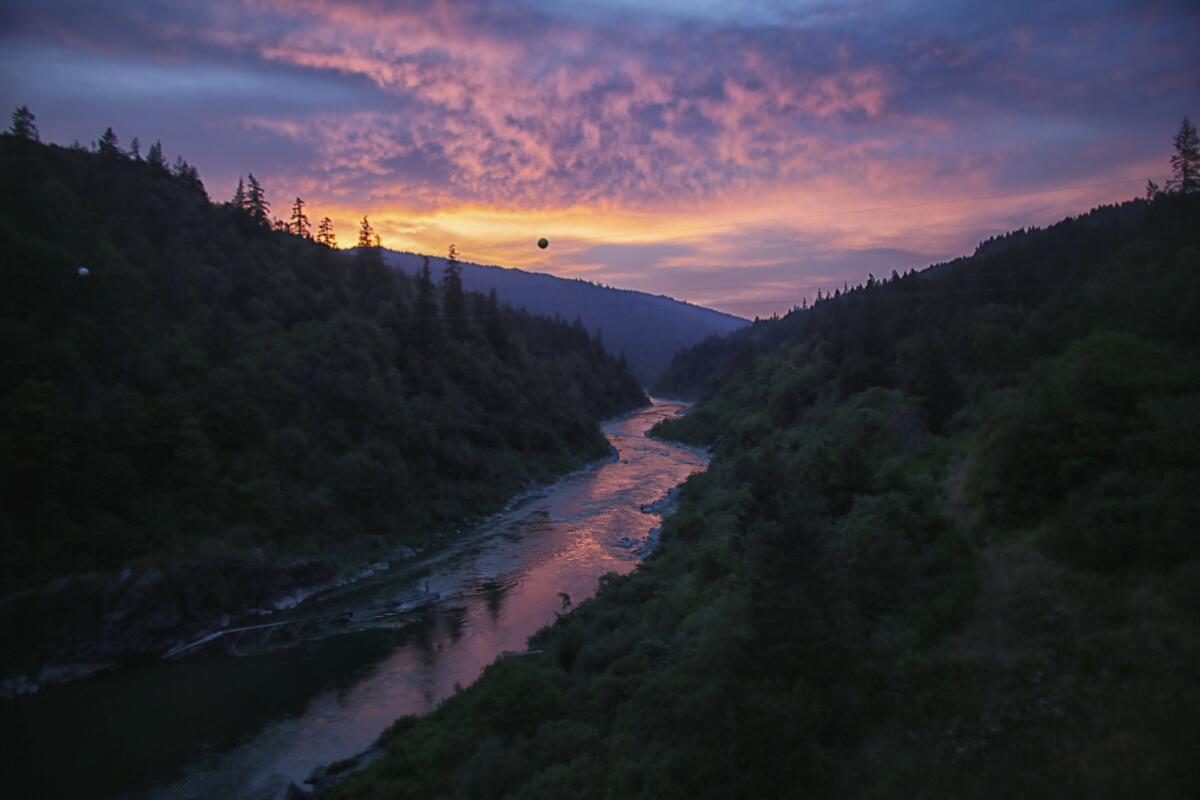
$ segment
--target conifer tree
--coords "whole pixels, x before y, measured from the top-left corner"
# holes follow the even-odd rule
[[[247,177],[246,204],[246,210],[254,221],[265,227],[271,227],[270,210],[270,204],[266,199],[264,190],[253,174],[249,173]]]
[[[235,192],[231,201],[231,205],[238,210],[245,210],[247,201],[243,179],[240,175]]]
[[[1170,160],[1174,175],[1167,185],[1167,190],[1185,193],[1200,191],[1200,138],[1190,120],[1185,116],[1174,139],[1175,153]]]
[[[138,138],[135,136],[131,142],[130,155],[136,160],[141,161],[142,159],[140,149],[140,143]]]
[[[414,312],[415,321],[415,339],[419,347],[427,353],[433,350],[437,342],[435,328],[438,324],[439,311],[436,299],[436,289],[432,281],[429,257],[424,255],[422,268],[417,277],[417,289]]]
[[[301,197],[297,196],[293,205],[290,226],[291,232],[296,235],[303,238],[308,239],[312,239],[312,232],[311,225],[304,211],[305,204]]]
[[[111,156],[122,155],[119,146],[118,139],[112,127],[108,127],[100,138],[97,144],[97,150],[101,155]]]
[[[508,338],[501,309],[494,286],[489,292],[484,309],[484,325],[485,335],[495,353],[501,360],[505,360],[509,351]]]
[[[204,192],[204,188],[197,169],[180,156],[176,160],[171,172],[175,178],[193,188]]]
[[[147,157],[147,162],[154,170],[164,173],[168,172],[168,166],[163,153],[163,149],[160,141],[156,141],[149,149]]]
[[[322,218],[318,226],[316,237],[316,242],[333,249],[337,249],[337,242],[333,224],[330,218],[327,216]]]
[[[375,246],[375,232],[369,222],[368,217],[364,215],[361,221],[357,244],[357,248],[370,248]]]
[[[11,116],[11,122],[10,133],[15,137],[32,141],[41,141],[34,116],[27,106],[22,105],[15,109]]]
[[[461,267],[459,263],[456,246],[452,243],[449,247],[447,258],[447,264],[443,277],[443,303],[445,316],[450,322],[451,329],[458,333],[462,333],[465,329],[466,305],[461,276]]]

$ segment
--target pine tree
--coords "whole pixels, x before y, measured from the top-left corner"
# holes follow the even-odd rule
[[[197,169],[180,156],[176,160],[171,173],[176,179],[195,189],[205,191]]]
[[[119,147],[118,139],[112,127],[108,127],[98,141],[97,150],[100,154],[108,156],[123,155]]]
[[[11,122],[10,133],[15,137],[32,141],[41,141],[34,116],[27,106],[22,105],[15,109],[11,116]]]
[[[509,342],[502,312],[494,286],[489,292],[484,310],[484,325],[485,335],[492,348],[493,352],[502,360],[506,360],[509,353]]]
[[[243,179],[239,175],[239,178],[235,192],[231,201],[231,205],[236,209],[241,210],[245,210],[247,201]]]
[[[130,154],[135,160],[141,161],[142,159],[140,149],[140,144],[139,139],[136,137],[131,141]]]
[[[309,220],[304,212],[305,203],[301,198],[297,196],[293,205],[290,226],[291,232],[296,235],[303,238],[308,239],[312,239],[312,232]]]
[[[451,329],[460,335],[466,328],[466,304],[456,246],[452,243],[449,247],[447,258],[447,264],[443,277],[443,297],[444,315],[449,320]]]
[[[271,227],[270,210],[270,204],[266,199],[264,190],[253,174],[249,173],[247,178],[248,187],[246,191],[246,210],[254,221],[265,227]]]
[[[1185,193],[1200,191],[1200,138],[1190,120],[1185,116],[1174,139],[1175,153],[1170,160],[1174,175],[1167,185],[1167,190]]]
[[[168,166],[164,156],[161,142],[157,141],[148,149],[147,162],[154,170],[164,173],[168,172]]]
[[[322,218],[318,226],[316,237],[316,242],[333,249],[337,249],[337,242],[333,224],[330,218],[326,216]]]
[[[429,257],[424,255],[422,268],[417,277],[417,291],[414,311],[415,323],[415,339],[419,347],[427,353],[434,349],[437,343],[435,327],[438,323],[439,311],[436,299],[436,289],[432,281]]]
[[[366,215],[361,220],[357,244],[357,248],[370,248],[375,246],[375,233]]]

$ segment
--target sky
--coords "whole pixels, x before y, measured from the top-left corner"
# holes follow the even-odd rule
[[[0,104],[31,107],[44,141],[92,143],[110,125],[123,143],[161,140],[169,161],[180,155],[196,166],[212,198],[229,199],[239,176],[254,172],[281,217],[299,195],[313,218],[332,217],[342,245],[352,245],[364,213],[389,247],[441,255],[453,241],[465,260],[519,267],[676,297],[750,318],[785,311],[816,292],[970,253],[979,241],[1008,229],[1043,224],[1142,193],[1147,178],[1166,181],[1172,137],[1184,114],[1200,119],[1200,9],[1195,2],[948,2],[637,0],[427,0],[420,2],[300,0],[88,0],[0,0]]]

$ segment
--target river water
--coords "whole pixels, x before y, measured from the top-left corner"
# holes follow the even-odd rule
[[[316,767],[363,751],[399,715],[428,712],[459,686],[472,682],[502,652],[524,650],[527,638],[564,610],[564,593],[574,605],[593,594],[600,575],[630,572],[639,561],[638,546],[661,521],[658,511],[642,511],[708,463],[704,454],[649,438],[644,435],[657,421],[682,412],[682,405],[656,400],[653,405],[606,424],[604,430],[620,457],[568,477],[435,554],[400,565],[385,574],[308,601],[289,614],[347,617],[286,642],[241,644],[236,656],[217,646],[181,660],[156,663],[50,689],[6,707],[6,787],[29,783],[23,796],[268,799],[276,797],[289,782],[300,782]],[[417,592],[438,596],[436,602],[412,612],[392,604]]]

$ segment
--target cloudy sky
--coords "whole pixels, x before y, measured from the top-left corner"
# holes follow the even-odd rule
[[[801,2],[684,0],[340,2],[321,0],[215,0],[211,2],[2,0],[0,10],[0,103],[32,107],[45,141],[91,143],[110,124],[123,142],[161,140],[170,160],[180,154],[198,167],[212,197],[226,200],[240,174],[255,172],[281,215],[296,194],[308,201],[311,216],[332,216],[343,244],[354,241],[356,219],[367,213],[390,247],[442,254],[452,240],[468,260],[522,267],[667,294],[750,317],[784,310],[818,290],[962,254],[993,233],[1055,219],[1140,193],[1147,178],[1165,179],[1171,138],[1183,115],[1200,116],[1200,6],[1192,2]],[[543,235],[553,242],[545,252],[533,245]]]

